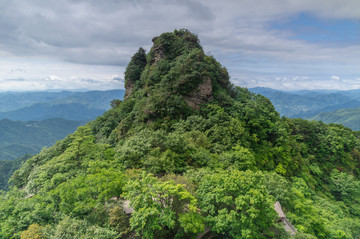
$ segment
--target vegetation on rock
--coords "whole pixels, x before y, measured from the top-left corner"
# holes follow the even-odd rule
[[[319,122],[296,119],[281,118],[267,98],[231,84],[226,69],[211,56],[205,55],[197,37],[187,30],[176,30],[153,39],[154,45],[148,54],[141,48],[133,57],[126,71],[126,86],[130,91],[123,102],[116,101],[111,109],[95,120],[80,128],[74,133],[28,160],[11,177],[12,188],[0,195],[0,238],[18,238],[31,232],[46,238],[133,238],[137,235],[143,238],[195,238],[202,233],[215,238],[358,238],[360,234],[359,205],[360,179],[360,142],[356,134],[349,129],[338,125],[327,125]],[[274,209],[274,202],[279,200],[288,218],[299,232],[292,237],[278,222],[278,216]],[[127,214],[125,203],[127,199],[134,210],[133,214]]]

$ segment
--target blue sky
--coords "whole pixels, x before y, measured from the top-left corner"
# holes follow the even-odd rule
[[[123,87],[123,74],[129,59],[140,46],[149,50],[152,44],[151,39],[164,32],[172,31],[176,28],[187,28],[198,35],[205,51],[213,56],[227,68],[234,84],[245,87],[261,86],[285,90],[312,89],[338,89],[343,90],[360,89],[360,0],[222,0],[109,0],[105,1],[87,0],[28,1],[14,0],[0,3],[0,90],[93,89],[107,90]]]
[[[353,19],[337,18],[339,19],[321,18],[316,16],[310,13],[299,13],[286,19],[282,21],[275,21],[270,24],[269,28],[276,29],[280,31],[290,31],[293,35],[288,38],[293,39],[303,40],[315,44],[325,44],[330,46],[337,47],[345,46],[350,44],[357,45],[360,41],[360,19]]]

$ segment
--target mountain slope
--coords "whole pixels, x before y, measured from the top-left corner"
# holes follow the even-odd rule
[[[360,234],[360,188],[359,173],[360,155],[359,140],[351,130],[337,125],[327,125],[320,122],[280,117],[269,100],[263,96],[252,93],[245,89],[232,86],[226,69],[211,56],[205,55],[197,36],[186,30],[176,30],[153,38],[154,45],[148,54],[141,48],[131,59],[125,73],[126,98],[96,119],[27,161],[11,177],[12,188],[0,198],[0,235],[4,238],[17,238],[32,235],[48,238],[133,238],[137,236],[144,238],[195,238],[202,233],[214,238],[293,238],[282,225],[273,204],[279,201],[289,221],[294,225],[298,232],[295,238],[357,238]]]
[[[53,145],[56,141],[65,137],[66,135],[74,132],[78,126],[79,126],[85,123],[82,121],[73,121],[56,118],[42,121],[29,121],[25,122],[19,121],[13,121],[5,119],[0,121],[0,159],[13,159],[21,157],[26,154],[34,154],[39,152],[44,147]]]
[[[360,129],[360,108],[344,108],[346,109],[342,109],[331,112],[327,112],[321,113],[311,118],[313,120],[324,121],[322,122],[329,123],[334,123],[341,124],[352,129],[352,130],[359,131]]]
[[[12,160],[0,160],[0,190],[7,190],[9,185],[8,186],[8,181],[15,170],[19,169],[24,162],[32,156],[29,154],[27,154],[19,158]]]

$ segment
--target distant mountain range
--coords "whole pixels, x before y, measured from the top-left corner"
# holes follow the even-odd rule
[[[258,87],[248,89],[252,92],[260,94],[270,99],[276,109],[281,115],[292,118],[304,118],[306,119],[322,121],[326,123],[338,123],[355,130],[360,130],[360,90],[339,91],[317,90],[287,91],[283,91],[267,88]]]
[[[54,92],[50,91],[28,92],[0,92],[0,112],[4,112],[11,111],[25,107],[40,103],[55,104],[60,104],[77,103],[86,105],[90,105],[94,108],[103,109],[110,109],[109,105],[112,99],[122,99],[125,91],[126,90],[120,89],[116,90],[100,91],[88,91],[84,92],[74,91],[66,91]]]
[[[248,89],[252,92],[260,94],[270,99],[278,112],[282,115],[293,118],[310,118],[320,113],[327,112],[331,112],[339,109],[360,107],[360,90],[340,91],[317,91],[313,90],[291,91],[283,91],[266,88],[259,87]]]
[[[99,91],[77,92],[68,91],[56,92],[0,92],[0,160],[5,160],[18,158],[26,154],[36,154],[45,146],[50,146],[67,135],[74,132],[78,126],[82,125],[94,119],[110,108],[110,102],[115,99],[123,99],[124,94],[124,90],[112,90],[108,91]]]
[[[83,104],[75,103],[59,104],[41,103],[32,105],[12,111],[4,112],[0,112],[0,119],[4,119],[19,120],[24,121],[35,120],[39,121],[51,118],[61,118],[71,120],[76,120],[89,121],[94,119],[105,111],[105,109],[93,108],[87,105]]]
[[[14,171],[19,168],[22,163],[34,154],[38,153],[44,146],[51,146],[57,141],[65,137],[76,130],[78,126],[83,125],[87,122],[94,119],[110,108],[111,101],[115,99],[123,99],[125,90],[111,90],[109,91],[99,91],[77,92],[70,91],[52,92],[0,92],[0,190],[6,189],[7,182]]]
[[[110,102],[115,99],[123,99],[124,94],[124,90],[111,90],[107,91],[99,91],[77,92],[68,91],[56,92],[0,92],[0,119],[7,119],[24,121],[33,120],[43,120],[57,117],[70,120],[77,120],[88,121],[92,120],[110,108]]]

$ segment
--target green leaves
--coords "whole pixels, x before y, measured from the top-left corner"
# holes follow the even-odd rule
[[[0,238],[18,237],[33,224],[38,223],[47,237],[72,238],[110,238],[134,236],[135,232],[143,238],[194,238],[204,231],[205,224],[213,236],[228,238],[288,238],[282,224],[277,224],[278,216],[274,210],[274,199],[280,201],[286,215],[300,233],[294,238],[357,238],[360,232],[359,207],[360,142],[356,133],[338,125],[326,125],[320,122],[281,118],[269,100],[262,96],[254,94],[243,88],[233,88],[226,69],[212,57],[205,55],[196,36],[186,30],[176,30],[153,39],[154,46],[147,55],[141,47],[133,57],[126,70],[125,76],[128,93],[124,101],[114,101],[110,110],[93,122],[79,129],[73,134],[25,162],[14,174],[11,181],[14,186],[9,192],[0,195]],[[124,198],[130,201],[135,212],[125,215],[122,203]]]
[[[52,233],[51,238],[73,239],[74,238],[94,238],[111,239],[118,238],[119,234],[111,229],[104,228],[94,225],[90,224],[87,220],[80,220],[72,218],[66,217],[58,224]]]
[[[360,181],[355,179],[355,177],[346,173],[337,171],[338,170],[332,170],[330,177],[330,185],[331,191],[334,196],[337,200],[342,201],[350,208],[349,212],[354,215],[359,216],[360,214],[360,205],[359,207],[360,199],[359,201],[360,195]]]
[[[140,80],[140,76],[145,67],[146,63],[147,63],[145,50],[143,48],[139,48],[139,50],[135,53],[127,67],[125,73],[125,86],[129,86],[125,88],[128,88],[132,83],[133,85],[136,81]]]
[[[190,233],[189,237],[194,233],[198,233],[204,230],[204,225],[202,221],[202,217],[197,213],[196,200],[183,186],[169,181],[161,182],[150,174],[143,173],[141,178],[126,184],[124,198],[131,200],[131,205],[135,210],[130,221],[130,226],[139,234],[145,238],[163,238],[161,237],[155,237],[155,235],[175,235],[182,232]]]
[[[125,177],[121,172],[113,170],[101,170],[94,174],[89,174],[85,176],[79,176],[71,180],[60,185],[54,190],[50,192],[53,198],[55,205],[59,205],[59,210],[65,214],[76,216],[83,216],[92,212],[94,208],[101,207],[108,200],[112,197],[118,197],[121,193],[126,181]]]
[[[273,200],[267,193],[265,188],[262,183],[263,177],[261,173],[254,173],[250,171],[243,172],[234,170],[232,171],[221,171],[216,173],[205,175],[200,182],[198,191],[199,203],[201,210],[206,216],[206,221],[211,228],[218,233],[227,235],[233,238],[261,238],[263,233],[271,227],[275,221],[276,214],[273,208]]]

